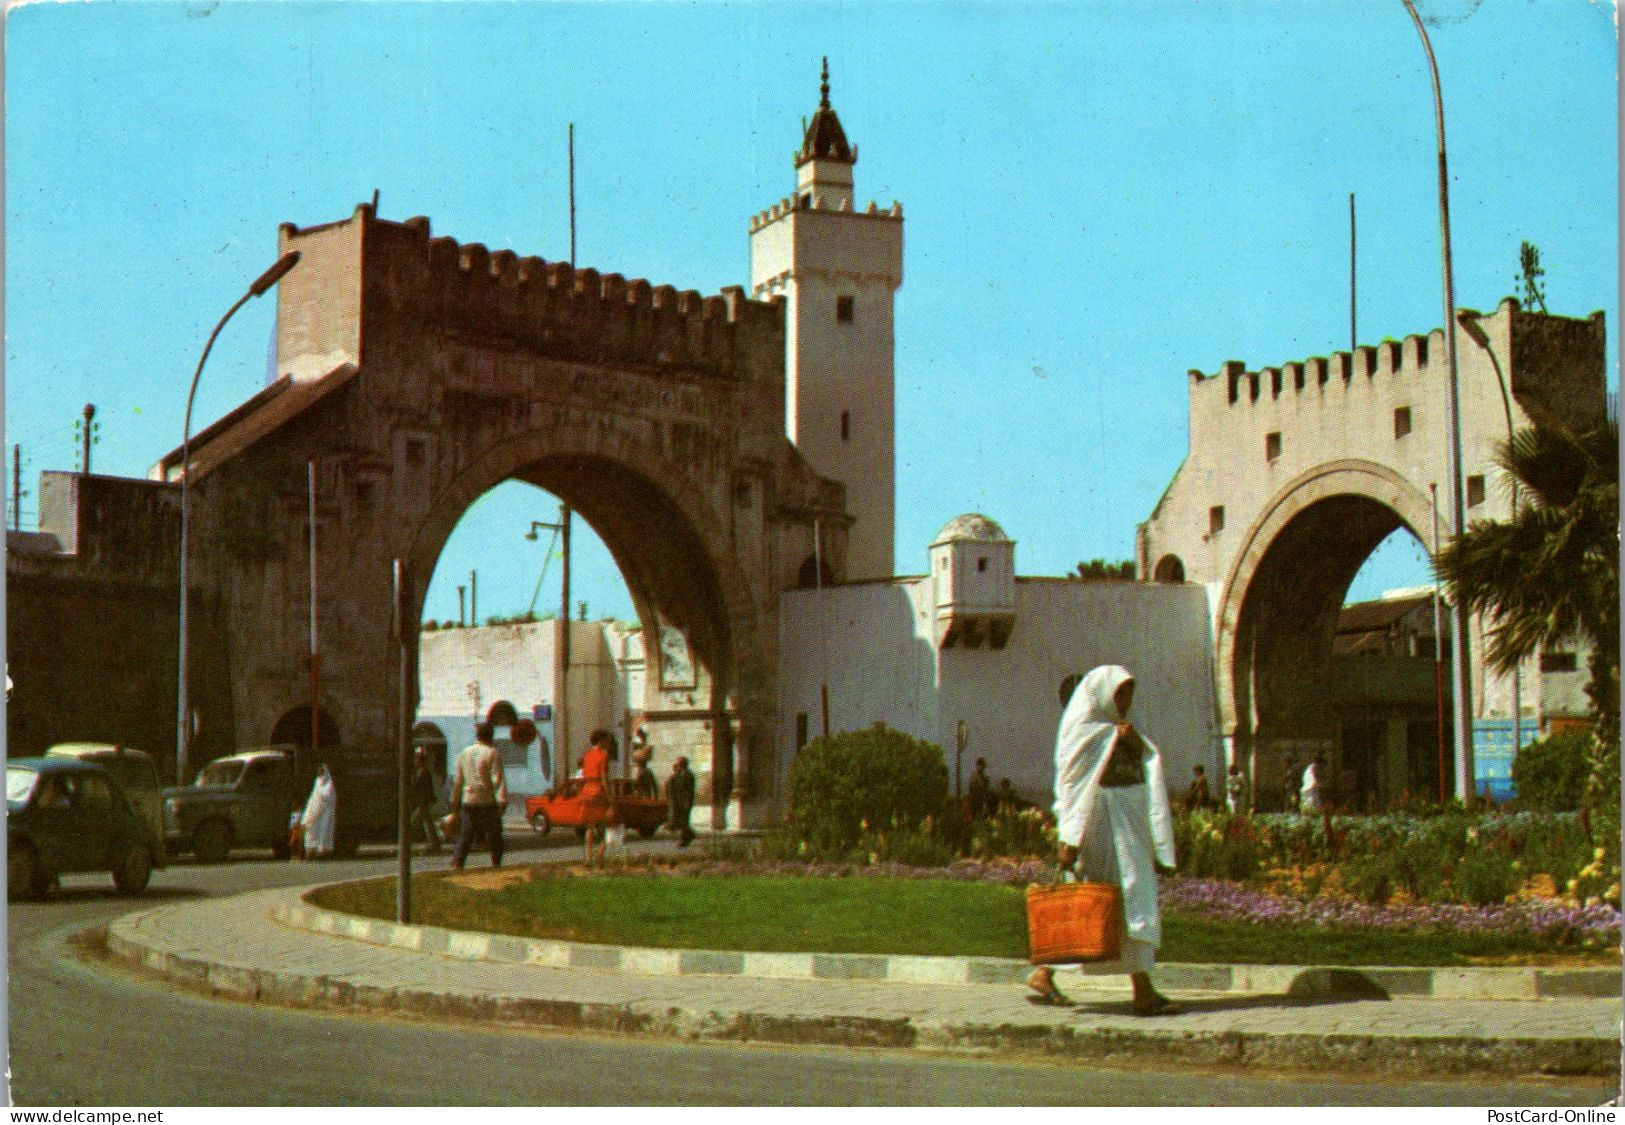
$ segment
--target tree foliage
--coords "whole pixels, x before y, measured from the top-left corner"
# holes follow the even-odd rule
[[[1105,559],[1097,558],[1084,562],[1080,561],[1071,577],[1087,581],[1112,581],[1133,580],[1135,576],[1135,564],[1131,561],[1109,562]]]
[[[790,811],[792,831],[813,852],[823,855],[839,854],[856,847],[867,831],[917,833],[943,811],[948,789],[948,774],[941,747],[888,728],[880,727],[816,739],[798,752],[790,775]]]
[[[1497,461],[1517,483],[1523,502],[1509,521],[1476,520],[1438,555],[1438,568],[1452,595],[1471,611],[1485,613],[1491,622],[1487,658],[1503,673],[1543,649],[1582,640],[1592,646],[1593,701],[1601,721],[1618,726],[1618,695],[1607,686],[1618,678],[1619,646],[1618,424],[1611,420],[1589,433],[1576,435],[1560,429],[1538,426],[1520,430],[1498,452]]]
[[[1527,808],[1547,812],[1570,811],[1579,809],[1586,794],[1586,786],[1590,769],[1589,754],[1592,738],[1588,733],[1569,732],[1540,739],[1520,748],[1513,761],[1512,774],[1519,802]]]

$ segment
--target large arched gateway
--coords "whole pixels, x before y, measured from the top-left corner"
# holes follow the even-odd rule
[[[1137,567],[1142,580],[1202,582],[1214,616],[1215,704],[1228,759],[1248,768],[1263,804],[1279,802],[1288,763],[1343,752],[1333,701],[1333,636],[1345,595],[1361,565],[1388,535],[1402,527],[1433,550],[1436,488],[1442,537],[1449,537],[1447,376],[1443,332],[1255,371],[1231,361],[1213,376],[1190,372],[1190,450],[1186,461],[1137,537]],[[1535,421],[1582,428],[1600,422],[1605,410],[1603,321],[1600,313],[1583,320],[1526,313],[1508,299],[1490,316],[1462,310],[1456,327],[1468,520],[1505,518],[1510,497],[1496,479],[1493,451],[1512,428]],[[1432,794],[1440,776],[1436,755],[1405,744],[1403,732],[1385,748],[1386,793]],[[1471,628],[1474,718],[1505,716],[1511,693],[1482,667],[1482,622]],[[1376,771],[1342,753],[1349,774],[1362,773],[1368,786]]]
[[[815,544],[838,576],[845,565],[842,487],[814,474],[785,437],[784,327],[781,303],[748,301],[737,288],[712,298],[431,237],[427,219],[383,222],[364,204],[348,221],[312,228],[282,227],[280,249],[302,255],[279,288],[276,382],[196,438],[191,453],[194,596],[219,607],[228,624],[197,662],[223,661],[231,670],[227,716],[201,715],[199,759],[269,733],[290,707],[308,703],[309,504],[314,491],[321,707],[344,733],[347,753],[388,754],[397,736],[399,658],[391,640],[393,560],[407,563],[410,625],[416,626],[428,577],[451,531],[475,499],[504,480],[521,479],[556,494],[594,527],[618,563],[641,620],[683,632],[695,667],[694,687],[677,700],[663,697],[659,675],[649,676],[644,711],[706,731],[712,760],[698,764],[735,825],[770,814],[774,703],[778,593],[794,585]],[[157,470],[172,481],[180,469],[173,454]]]

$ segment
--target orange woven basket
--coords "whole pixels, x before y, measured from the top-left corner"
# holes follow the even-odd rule
[[[1123,925],[1121,893],[1117,886],[1103,883],[1063,883],[1050,885],[1032,885],[1027,888],[1026,901],[1031,963],[1054,964],[1114,960],[1119,957]]]

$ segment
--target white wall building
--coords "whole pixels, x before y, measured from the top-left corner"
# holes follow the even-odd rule
[[[951,521],[933,541],[931,575],[786,592],[781,599],[781,640],[778,798],[787,795],[788,771],[800,746],[824,733],[824,700],[827,692],[829,733],[867,728],[878,722],[943,746],[952,777],[962,722],[965,740],[960,772],[967,780],[976,757],[985,757],[994,780],[1008,777],[1019,795],[1047,808],[1053,787],[1053,753],[1063,682],[1100,664],[1119,663],[1133,672],[1138,683],[1132,718],[1164,753],[1167,781],[1175,796],[1182,793],[1197,762],[1215,779],[1223,773],[1214,709],[1207,600],[1201,586],[1018,577],[1014,572],[1014,544],[991,519],[969,514]]]

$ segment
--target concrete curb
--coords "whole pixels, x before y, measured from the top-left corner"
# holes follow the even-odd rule
[[[333,976],[268,971],[185,956],[138,940],[136,927],[120,926],[121,919],[100,930],[108,956],[185,988],[222,999],[342,1012],[366,1011],[428,1019],[459,1020],[543,1030],[598,1033],[698,1041],[901,1049],[958,1054],[1040,1057],[1059,1061],[1126,1064],[1141,1061],[1196,1067],[1264,1067],[1284,1070],[1345,1071],[1398,1076],[1508,1075],[1615,1076],[1619,1062],[1617,1042],[1588,1038],[1491,1038],[1476,1036],[1325,1035],[1071,1027],[1066,1025],[994,1025],[865,1016],[791,1016],[637,1003],[601,1003],[361,985]]]
[[[292,928],[379,945],[461,959],[650,976],[715,976],[786,980],[856,980],[910,984],[1021,985],[1031,970],[1029,962],[1012,959],[685,950],[597,945],[401,924],[331,911],[302,902],[273,905],[271,918]],[[1170,990],[1311,998],[1338,997],[1524,1001],[1544,999],[1610,998],[1622,995],[1622,973],[1615,969],[1343,967],[1166,963],[1158,965],[1152,974],[1159,986]],[[1124,983],[1109,977],[1106,990],[1115,991]],[[1073,978],[1066,983],[1069,990],[1089,987]]]

